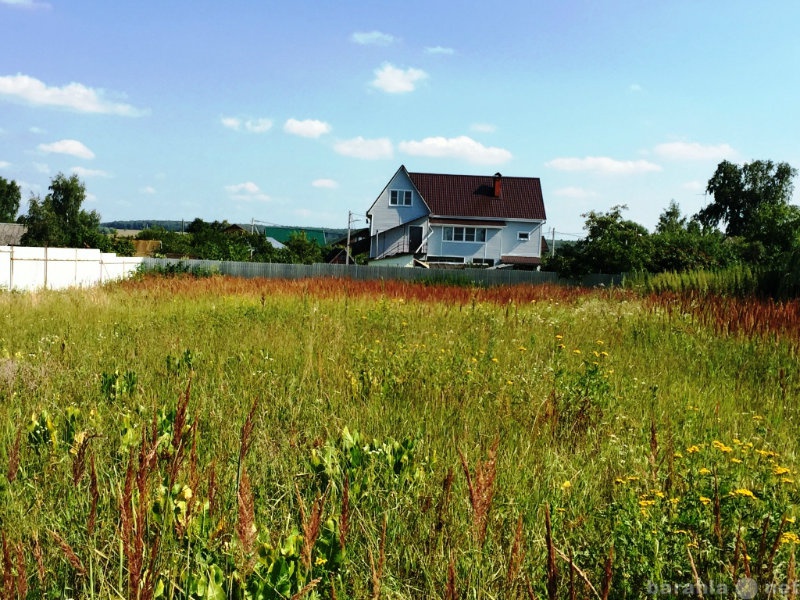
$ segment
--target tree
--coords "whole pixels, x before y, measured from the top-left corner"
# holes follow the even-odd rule
[[[322,261],[322,250],[316,240],[309,240],[304,232],[292,232],[285,244],[285,249],[287,252],[287,262],[307,264],[317,263]]]
[[[8,181],[0,176],[0,222],[12,223],[15,220],[19,209],[21,197],[20,189],[18,185],[15,181]]]
[[[74,173],[70,178],[60,173],[52,179],[49,188],[50,192],[43,200],[33,195],[30,200],[28,214],[20,218],[20,222],[28,227],[21,243],[29,246],[84,247],[98,248],[105,251],[111,242],[99,231],[100,215],[95,211],[87,211],[80,209],[86,197],[84,185]]]
[[[798,172],[787,163],[776,164],[769,160],[765,161],[759,160],[739,166],[728,161],[720,162],[705,191],[715,199],[695,216],[704,227],[718,227],[721,223],[725,223],[725,231],[728,236],[753,237],[761,225],[761,218],[771,219],[775,217],[775,209],[789,205],[793,191],[793,179]]]

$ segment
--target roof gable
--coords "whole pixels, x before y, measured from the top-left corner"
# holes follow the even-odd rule
[[[432,216],[465,217],[507,219],[545,220],[545,210],[539,178],[521,177],[501,177],[501,192],[499,197],[494,196],[494,176],[451,175],[443,174],[409,173],[409,177],[430,209]]]

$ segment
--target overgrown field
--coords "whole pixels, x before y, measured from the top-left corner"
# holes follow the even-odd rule
[[[63,598],[639,598],[656,593],[735,597],[733,589],[754,580],[764,597],[789,597],[796,578],[795,547],[800,535],[797,453],[800,319],[797,304],[662,296],[642,298],[627,292],[538,286],[489,289],[328,280],[292,282],[154,277],[98,289],[58,293],[0,294],[0,529],[2,533],[2,597]]]

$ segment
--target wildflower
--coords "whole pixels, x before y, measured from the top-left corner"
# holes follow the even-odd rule
[[[616,484],[623,484],[623,486],[626,482],[626,480],[621,478],[616,478],[614,482]]]
[[[791,532],[785,532],[781,535],[780,540],[780,544],[786,544],[793,543],[791,544],[800,543],[800,538],[795,533]]]
[[[525,352],[527,349],[523,346],[521,346],[517,349],[521,352]]]
[[[746,497],[756,499],[756,497],[750,489],[744,488],[739,488],[730,493],[733,496]]]
[[[627,479],[627,481],[638,481],[639,479],[639,477],[637,476],[628,476]]]
[[[728,453],[732,452],[732,448],[728,446],[717,440],[713,440],[712,445],[717,449],[724,453]]]
[[[608,357],[609,356],[608,352],[604,351],[601,351],[600,354],[600,356],[604,357]]]
[[[472,370],[468,370],[470,369],[466,370],[466,374],[469,375],[471,375],[473,373]]]
[[[496,357],[491,358],[492,362],[497,363],[499,362],[498,358]]]
[[[784,477],[782,478],[781,479],[781,483],[792,484],[794,483],[794,479],[785,477]]]
[[[601,346],[604,345],[604,341],[599,339],[597,341],[596,339],[596,344]]]
[[[735,464],[738,464],[742,463],[742,460],[734,457],[735,458],[731,458],[731,462]]]
[[[184,499],[184,500],[188,501],[193,497],[193,493],[190,487],[188,486],[184,486],[182,490],[182,495]]]
[[[559,334],[558,333],[555,337],[556,340],[561,340],[563,339],[563,335]]]
[[[776,465],[773,468],[773,474],[777,476],[790,474],[791,470],[789,468]]]
[[[757,415],[753,415],[752,420],[758,422],[763,420],[763,416]]]
[[[513,383],[511,380],[508,380],[507,379],[506,384],[510,386],[514,384]]]
[[[321,556],[320,556],[316,558],[315,565],[323,565],[327,563],[327,559]]]
[[[593,351],[593,355],[597,358],[601,357],[600,356],[600,355],[597,351]],[[597,364],[596,362],[595,364]]]
[[[655,500],[640,500],[639,503],[640,507],[644,508],[648,507],[656,505],[655,504]]]
[[[706,506],[710,504],[711,503],[711,499],[707,497],[703,496],[701,496],[700,495],[699,500],[702,504]]]
[[[662,499],[666,496],[665,495],[664,493],[660,491],[657,491],[653,494],[657,497],[661,499]]]
[[[786,522],[791,523],[795,523],[796,521],[796,517],[786,517]]]
[[[573,354],[580,355],[581,353],[582,352],[578,349],[574,349],[573,352]]]
[[[676,497],[674,497],[669,499],[670,504],[674,507],[680,502],[680,498]]]
[[[734,445],[742,445],[742,443],[738,438],[734,438],[733,441]]]
[[[699,469],[698,473],[702,475],[706,475],[711,474],[711,471],[708,469],[704,467],[704,468]]]
[[[565,345],[562,343],[563,344],[558,344],[557,348],[558,347],[560,349],[565,349]]]
[[[673,454],[674,458],[683,458],[683,454],[679,452],[677,452]]]
[[[568,480],[567,480],[562,483],[561,488],[562,491],[568,491],[572,486],[571,482]]]
[[[696,453],[700,451],[700,449],[697,445],[693,445],[688,447],[687,447],[686,451],[689,455],[690,454]]]

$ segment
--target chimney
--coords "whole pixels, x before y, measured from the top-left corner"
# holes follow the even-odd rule
[[[494,174],[494,184],[493,188],[494,194],[493,194],[495,198],[500,198],[502,190],[502,176],[499,172]]]

